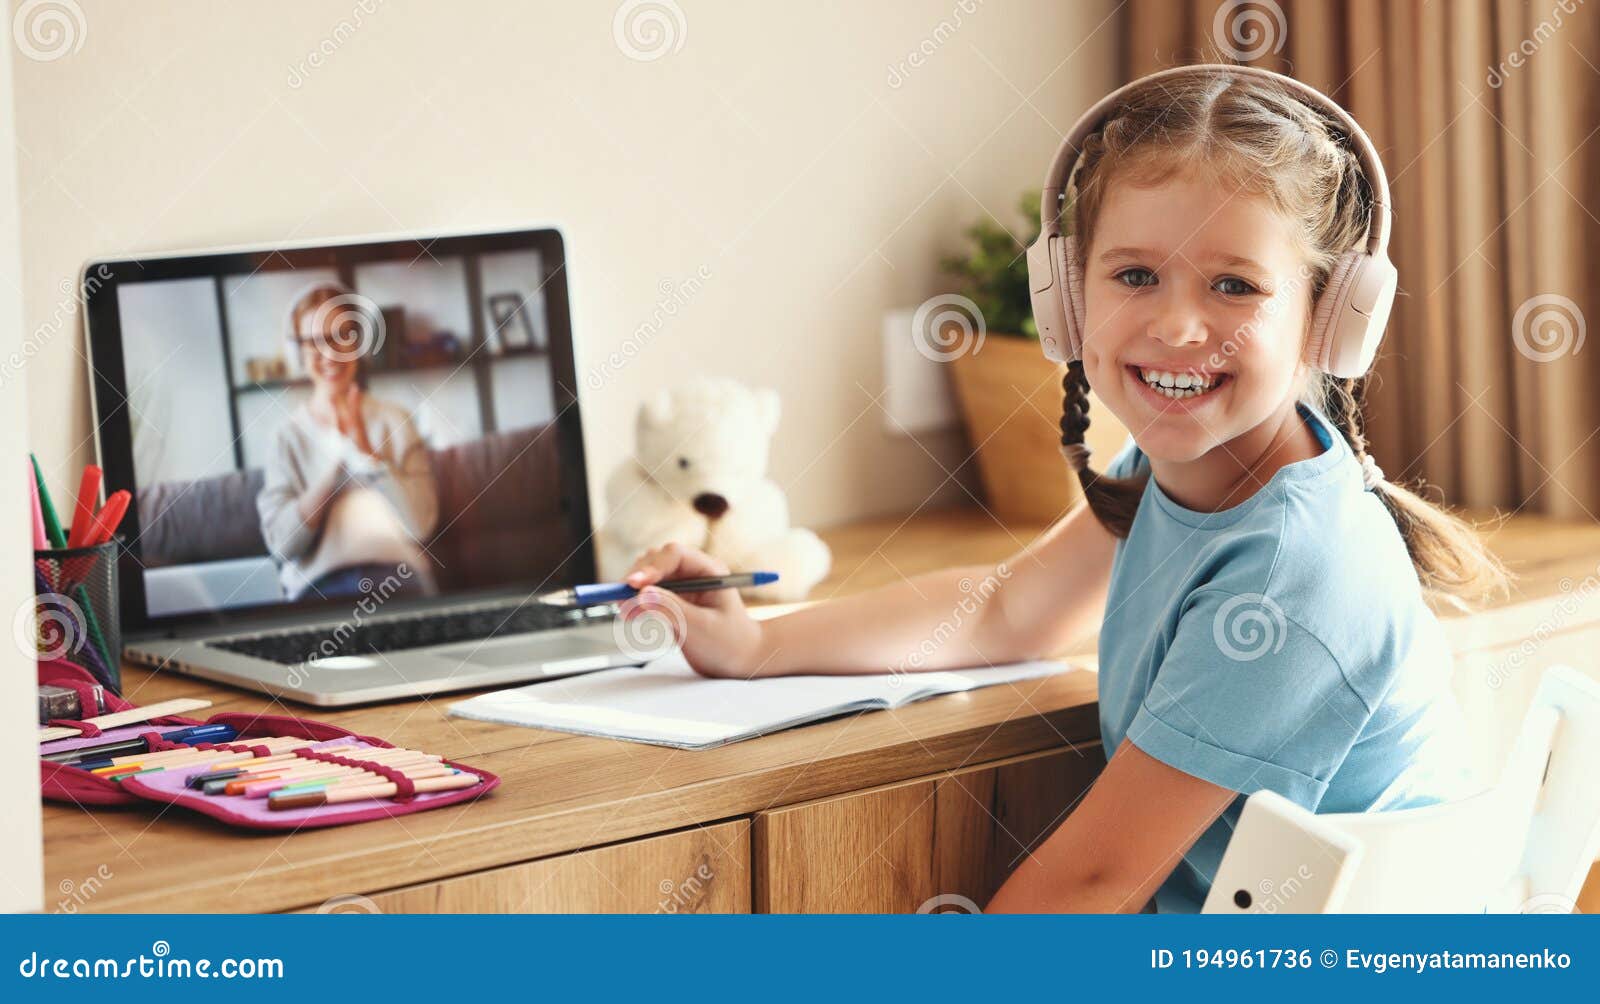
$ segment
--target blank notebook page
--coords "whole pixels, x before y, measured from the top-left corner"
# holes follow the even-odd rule
[[[483,695],[450,705],[452,716],[692,749],[710,747],[851,711],[892,707],[930,696],[1061,673],[1069,667],[1058,661],[1038,661],[988,668],[894,674],[784,676],[751,680],[706,678],[694,673],[678,650],[642,666],[611,669]]]

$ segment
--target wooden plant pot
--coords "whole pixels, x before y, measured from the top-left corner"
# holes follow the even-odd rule
[[[951,360],[953,381],[969,440],[975,452],[986,504],[996,517],[1008,523],[1051,524],[1081,498],[1080,486],[1059,452],[1063,367],[1045,358],[1036,339],[988,333],[976,352],[966,352]],[[1086,437],[1096,467],[1102,469],[1125,443],[1128,434],[1112,414],[1091,394],[1091,424]]]

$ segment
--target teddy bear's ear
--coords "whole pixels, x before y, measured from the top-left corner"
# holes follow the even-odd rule
[[[653,427],[658,427],[667,423],[671,419],[673,412],[672,398],[669,390],[661,389],[650,396],[641,404],[639,419],[642,424]]]
[[[775,434],[781,413],[781,400],[777,391],[769,388],[764,388],[756,391],[757,404],[766,430],[769,437]]]

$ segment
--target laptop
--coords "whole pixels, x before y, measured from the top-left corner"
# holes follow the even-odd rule
[[[318,706],[339,706],[535,680],[646,662],[663,652],[643,651],[620,629],[616,606],[558,607],[542,596],[596,578],[562,236],[552,228],[508,232],[389,238],[121,258],[89,262],[82,276],[98,454],[108,492],[126,487],[134,497],[120,530],[119,601],[124,654],[129,660]]]

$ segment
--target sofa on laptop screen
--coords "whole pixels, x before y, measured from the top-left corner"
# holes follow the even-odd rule
[[[560,475],[558,431],[548,425],[491,434],[465,444],[429,450],[440,498],[437,528],[425,545],[434,562],[441,591],[496,585],[552,570],[570,557],[572,546],[555,488]],[[257,467],[194,481],[166,482],[138,489],[137,503],[142,525],[139,545],[151,615],[283,601],[277,568],[262,537],[256,501],[265,477]]]

